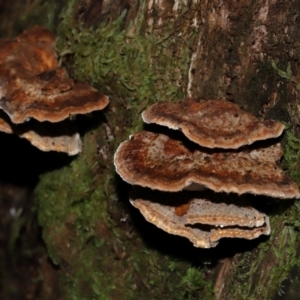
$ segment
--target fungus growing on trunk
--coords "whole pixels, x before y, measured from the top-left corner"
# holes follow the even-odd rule
[[[267,216],[250,207],[240,207],[232,204],[220,203],[215,203],[205,199],[192,199],[189,203],[189,207],[185,214],[179,216],[176,212],[177,207],[169,205],[141,199],[136,199],[130,201],[133,206],[140,210],[140,211],[147,221],[154,224],[158,227],[171,234],[182,236],[187,238],[193,243],[195,247],[208,248],[216,246],[221,238],[238,238],[253,239],[263,234],[267,235],[270,234],[270,229],[269,220]]]
[[[276,164],[284,154],[279,143],[245,146],[263,139],[278,137],[284,129],[284,125],[275,121],[262,121],[257,119],[249,113],[244,112],[235,104],[219,100],[213,100],[197,102],[191,98],[177,103],[157,103],[150,107],[142,114],[144,121],[165,125],[173,129],[181,129],[184,134],[190,141],[180,134],[175,139],[166,135],[143,131],[132,135],[129,140],[120,144],[114,156],[114,161],[117,173],[128,183],[146,188],[168,192],[177,192],[181,194],[184,189],[196,191],[200,191],[207,188],[215,192],[235,193],[240,195],[246,193],[269,196],[284,199],[300,197],[298,186]],[[223,237],[235,237],[251,239],[270,232],[268,217],[264,214],[252,208],[223,203],[214,199],[204,199],[200,196],[202,192],[191,200],[185,200],[180,204],[170,205],[170,201],[164,199],[158,202],[155,197],[149,200],[146,196],[139,196],[131,197],[131,204],[139,209],[147,221],[170,233],[186,237],[197,247],[213,247],[217,245],[217,241]],[[205,230],[201,229],[204,225]]]
[[[45,121],[54,122],[58,122],[75,115],[89,113],[96,110],[102,110],[109,102],[108,97],[101,94],[95,89],[87,84],[81,83],[76,83],[68,77],[66,70],[61,68],[44,72],[36,76],[30,77],[13,76],[12,73],[21,74],[18,70],[15,70],[2,64],[0,67],[0,81],[5,82],[1,86],[0,108],[4,110],[9,116],[12,122],[16,124],[22,123],[33,118],[41,122]]]
[[[16,124],[20,124],[33,119],[42,122],[46,121],[53,123],[60,122],[78,114],[85,114],[97,110],[101,110],[107,106],[109,102],[109,98],[87,84],[76,82],[68,76],[67,70],[58,67],[58,62],[56,53],[54,48],[55,38],[51,32],[44,28],[37,26],[25,31],[19,36],[12,40],[0,40],[0,107],[10,118],[12,124],[3,125],[7,120],[2,120],[2,128],[6,127],[5,132],[13,132],[31,141],[32,144],[44,151],[48,151],[52,150],[65,152],[71,155],[77,154],[80,150],[80,141],[79,134],[73,130],[74,125],[69,122],[65,122],[60,126],[53,126],[53,134],[51,134],[51,125],[41,125],[42,131],[50,131],[44,136],[37,132],[37,125],[26,126],[26,132],[23,132],[24,128],[18,128]],[[60,133],[59,127],[64,128],[70,126],[70,127]]]
[[[67,120],[54,124],[48,122],[44,122],[40,123],[36,121],[32,122],[26,122],[26,123],[17,125],[12,123],[7,115],[2,111],[0,111],[0,131],[5,133],[14,134],[29,141],[32,145],[43,151],[51,151],[62,152],[67,153],[69,156],[78,154],[81,150],[81,142],[79,134],[75,125],[73,121]]]
[[[194,99],[188,98],[178,102],[160,102],[153,105],[144,111],[141,115],[145,123],[154,123],[165,126],[171,129],[180,129],[187,138],[196,143],[204,147],[211,148],[215,148],[236,149],[244,145],[249,145],[256,141],[280,136],[284,129],[284,124],[271,120],[260,120],[251,114],[240,109],[238,105],[227,101],[219,100],[212,100],[197,102]]]
[[[164,191],[176,192],[191,186],[195,189],[200,185],[200,188],[205,187],[217,192],[224,192],[228,193],[233,192],[239,194],[250,193],[258,195],[263,195],[280,198],[290,198],[299,197],[299,193],[297,185],[275,164],[278,159],[278,152],[282,153],[281,146],[277,144],[261,149],[252,150],[245,148],[238,151],[234,150],[211,151],[210,149],[198,148],[191,150],[184,145],[182,141],[172,139],[165,135],[142,131],[130,137],[130,140],[123,142],[119,147],[115,155],[116,170],[123,180],[129,183]]]

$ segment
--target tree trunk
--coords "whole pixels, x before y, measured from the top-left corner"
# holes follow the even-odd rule
[[[115,148],[131,134],[142,128],[141,112],[152,103],[164,100],[176,101],[186,96],[203,99],[224,99],[234,102],[259,117],[276,119],[289,123],[284,139],[285,155],[282,165],[300,183],[298,171],[299,151],[298,128],[299,92],[297,84],[300,49],[298,40],[300,1],[259,0],[221,1],[165,0],[157,1],[69,0],[63,5],[54,1],[52,5],[36,1],[31,2],[33,8],[23,15],[22,22],[4,18],[1,32],[11,36],[20,30],[20,26],[32,27],[30,16],[43,12],[49,19],[41,18],[38,22],[53,29],[57,35],[57,48],[61,61],[76,79],[88,82],[110,97],[110,106],[103,111],[77,118],[76,122],[82,134],[84,142],[82,153],[72,160],[58,160],[56,169],[42,175],[36,189],[35,207],[49,256],[58,269],[62,299],[274,299],[285,292],[287,299],[295,299],[294,290],[299,281],[298,266],[299,237],[297,215],[300,208],[297,202],[284,200],[280,202],[266,197],[252,197],[253,206],[258,206],[271,217],[272,236],[254,241],[224,240],[214,249],[196,249],[183,238],[168,235],[145,221],[128,202],[128,186],[116,175],[112,161]],[[0,2],[0,11],[6,12],[9,6]],[[57,155],[49,155],[50,159],[57,159]]]

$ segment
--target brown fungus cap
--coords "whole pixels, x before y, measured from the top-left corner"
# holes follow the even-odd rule
[[[19,36],[14,39],[17,41],[23,43],[46,43],[54,46],[55,41],[55,37],[53,33],[49,30],[43,27],[39,26],[34,26],[34,27],[24,30]]]
[[[51,151],[62,152],[66,153],[71,156],[78,154],[81,150],[81,142],[79,134],[76,129],[74,123],[68,120],[56,124],[52,124],[47,122],[42,123],[32,122],[27,123],[18,125],[13,124],[5,113],[1,111],[0,114],[0,131],[11,134],[15,134],[22,138],[26,139],[34,146],[41,150],[46,152]]]
[[[32,76],[37,75],[43,72],[51,70],[57,67],[58,63],[54,47],[55,41],[55,37],[49,30],[38,26],[33,27],[33,28],[26,30],[20,35],[14,39],[8,40],[9,39],[0,40],[0,64],[4,63],[9,67],[21,72],[26,72]]]
[[[258,149],[253,152],[246,148],[240,151],[232,150],[211,152],[205,149],[192,150],[186,146],[180,141],[172,139],[165,135],[143,131],[130,137],[130,140],[121,143],[115,154],[114,161],[117,173],[128,183],[158,190],[176,192],[188,187],[192,184],[200,185],[217,192],[224,192],[228,193],[233,192],[238,194],[251,193],[258,195],[263,195],[281,198],[299,198],[300,194],[296,183],[289,178],[284,173],[275,163],[282,152],[279,143],[268,148]],[[263,158],[267,156],[267,161]]]
[[[0,40],[0,64],[2,64],[6,59],[8,55],[14,51],[14,49],[18,48],[19,44],[16,40],[13,40],[4,39]]]
[[[100,110],[106,107],[109,102],[108,97],[100,93],[95,89],[87,84],[81,83],[76,83],[68,77],[65,69],[56,69],[56,70],[44,73],[37,77],[28,79],[9,77],[3,96],[0,100],[0,106],[10,117],[13,123],[17,124],[22,123],[31,118],[41,121],[58,122],[78,114],[85,114],[96,110]],[[0,79],[2,69],[0,65]],[[15,87],[10,90],[9,86]]]
[[[202,146],[210,148],[216,148],[235,149],[245,145],[249,145],[256,141],[280,136],[285,127],[282,123],[271,120],[260,120],[256,118],[250,113],[242,111],[238,105],[227,101],[219,100],[212,100],[196,102],[194,99],[188,98],[179,102],[159,102],[151,106],[142,113],[143,120],[147,123],[154,123],[168,127],[172,129],[180,129],[188,139]]]
[[[100,110],[107,106],[109,101],[107,96],[102,94],[88,84],[78,83],[71,79],[64,68],[57,68],[57,60],[54,48],[54,37],[48,30],[38,27],[34,27],[33,29],[26,31],[18,37],[12,42],[8,43],[2,53],[0,51],[0,107],[10,116],[12,123],[19,124],[33,118],[39,121],[59,122],[71,116],[79,114],[85,114],[96,110]],[[10,49],[10,53],[5,53]]]
[[[264,214],[250,207],[241,207],[231,204],[219,203],[215,203],[205,199],[192,199],[185,208],[185,213],[181,215],[176,214],[177,206],[166,205],[153,201],[149,201],[141,199],[129,200],[142,214],[148,222],[152,223],[161,229],[171,234],[185,237],[191,241],[195,247],[204,248],[208,248],[215,247],[221,238],[236,238],[253,239],[263,235],[267,235],[271,233],[268,217]],[[202,225],[212,225],[210,226],[200,226]]]

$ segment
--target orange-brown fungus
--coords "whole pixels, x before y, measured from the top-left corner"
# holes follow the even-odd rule
[[[4,64],[8,67],[10,67],[27,75],[37,76],[43,72],[57,68],[58,64],[54,47],[55,37],[50,31],[44,28],[36,26],[28,30],[26,30],[20,35],[12,40],[0,40],[0,65]]]
[[[146,220],[169,233],[188,238],[197,247],[208,248],[216,246],[219,240],[224,237],[253,239],[263,234],[270,234],[269,220],[267,216],[251,207],[245,207],[240,196],[235,203],[239,205],[224,203],[232,200],[232,196],[220,201],[220,195],[213,192],[236,193],[240,195],[246,193],[270,196],[284,199],[300,197],[298,186],[277,165],[283,154],[280,144],[259,145],[247,146],[257,141],[280,136],[284,128],[282,123],[271,120],[265,121],[257,119],[251,114],[243,111],[235,104],[221,100],[197,101],[191,99],[186,99],[180,102],[163,102],[154,104],[141,114],[145,123],[154,123],[181,130],[190,141],[180,134],[174,139],[168,136],[144,131],[133,135],[129,140],[121,143],[115,154],[114,161],[117,173],[127,182],[135,186],[132,191],[130,202],[142,213]],[[210,198],[211,193],[218,198]],[[198,200],[198,194],[204,198]],[[213,191],[202,191],[208,188]],[[164,191],[164,193],[152,190]]]
[[[190,207],[190,204],[192,203],[188,202],[186,203],[184,203],[180,205],[176,206],[174,211],[175,215],[180,216],[181,216],[185,215],[188,211]]]
[[[31,118],[41,121],[59,122],[73,115],[89,113],[95,110],[102,110],[109,102],[108,97],[102,94],[88,84],[78,83],[71,79],[64,68],[57,68],[58,64],[54,47],[54,43],[55,39],[52,33],[46,29],[39,27],[35,27],[26,31],[13,40],[5,40],[0,43],[3,47],[0,51],[0,106],[10,117],[12,122],[16,124],[22,123]]]
[[[235,149],[245,145],[249,145],[256,141],[280,136],[283,131],[284,127],[282,123],[271,120],[260,120],[256,118],[250,113],[242,111],[239,106],[230,102],[221,100],[212,100],[196,102],[195,100],[189,98],[179,102],[160,102],[151,106],[142,113],[143,120],[147,123],[154,123],[168,127],[172,129],[179,129],[192,141],[202,146],[210,148],[216,148]]]
[[[264,234],[266,235],[270,234],[269,218],[264,214],[250,207],[240,207],[232,204],[216,203],[203,199],[192,199],[188,210],[183,216],[179,216],[175,213],[176,207],[168,205],[163,205],[157,202],[140,199],[131,200],[132,205],[139,209],[142,214],[148,222],[152,223],[158,227],[171,234],[182,236],[187,238],[193,243],[195,247],[208,248],[215,247],[221,238],[237,238],[254,239]]]
[[[284,173],[275,163],[282,149],[279,144],[252,151],[246,148],[239,151],[233,150],[214,151],[214,152],[203,149],[191,150],[180,141],[174,140],[165,135],[143,131],[132,136],[129,141],[125,141],[120,145],[115,154],[115,162],[116,170],[121,177],[128,183],[159,190],[176,192],[188,187],[193,183],[206,187],[217,192],[234,192],[238,194],[249,193],[265,195],[280,198],[299,198],[300,194],[297,185],[288,177]]]

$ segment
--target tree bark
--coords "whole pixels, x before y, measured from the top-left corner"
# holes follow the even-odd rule
[[[49,25],[43,19],[40,24],[47,25],[57,33],[57,48],[61,61],[76,79],[91,83],[110,97],[110,104],[106,111],[83,117],[78,117],[76,121],[84,140],[82,153],[70,162],[59,162],[59,168],[42,175],[36,190],[35,206],[49,255],[59,270],[62,299],[200,299],[276,299],[278,293],[286,293],[288,299],[293,299],[294,288],[297,284],[299,237],[297,216],[300,206],[291,201],[277,201],[263,197],[250,197],[254,205],[270,214],[272,230],[271,236],[253,241],[223,241],[214,249],[197,249],[181,238],[170,236],[149,224],[128,203],[128,188],[115,173],[112,161],[115,148],[131,134],[142,128],[141,111],[154,102],[165,100],[176,101],[186,96],[202,99],[223,99],[234,102],[259,117],[276,119],[290,123],[283,141],[285,148],[284,166],[297,181],[300,177],[297,172],[299,152],[298,127],[299,92],[297,88],[300,53],[298,38],[300,22],[298,14],[300,1],[252,0],[214,0],[210,1],[190,0],[130,0],[124,1],[70,0],[61,6],[55,1],[44,10],[51,16]],[[20,30],[6,19],[7,36]]]

